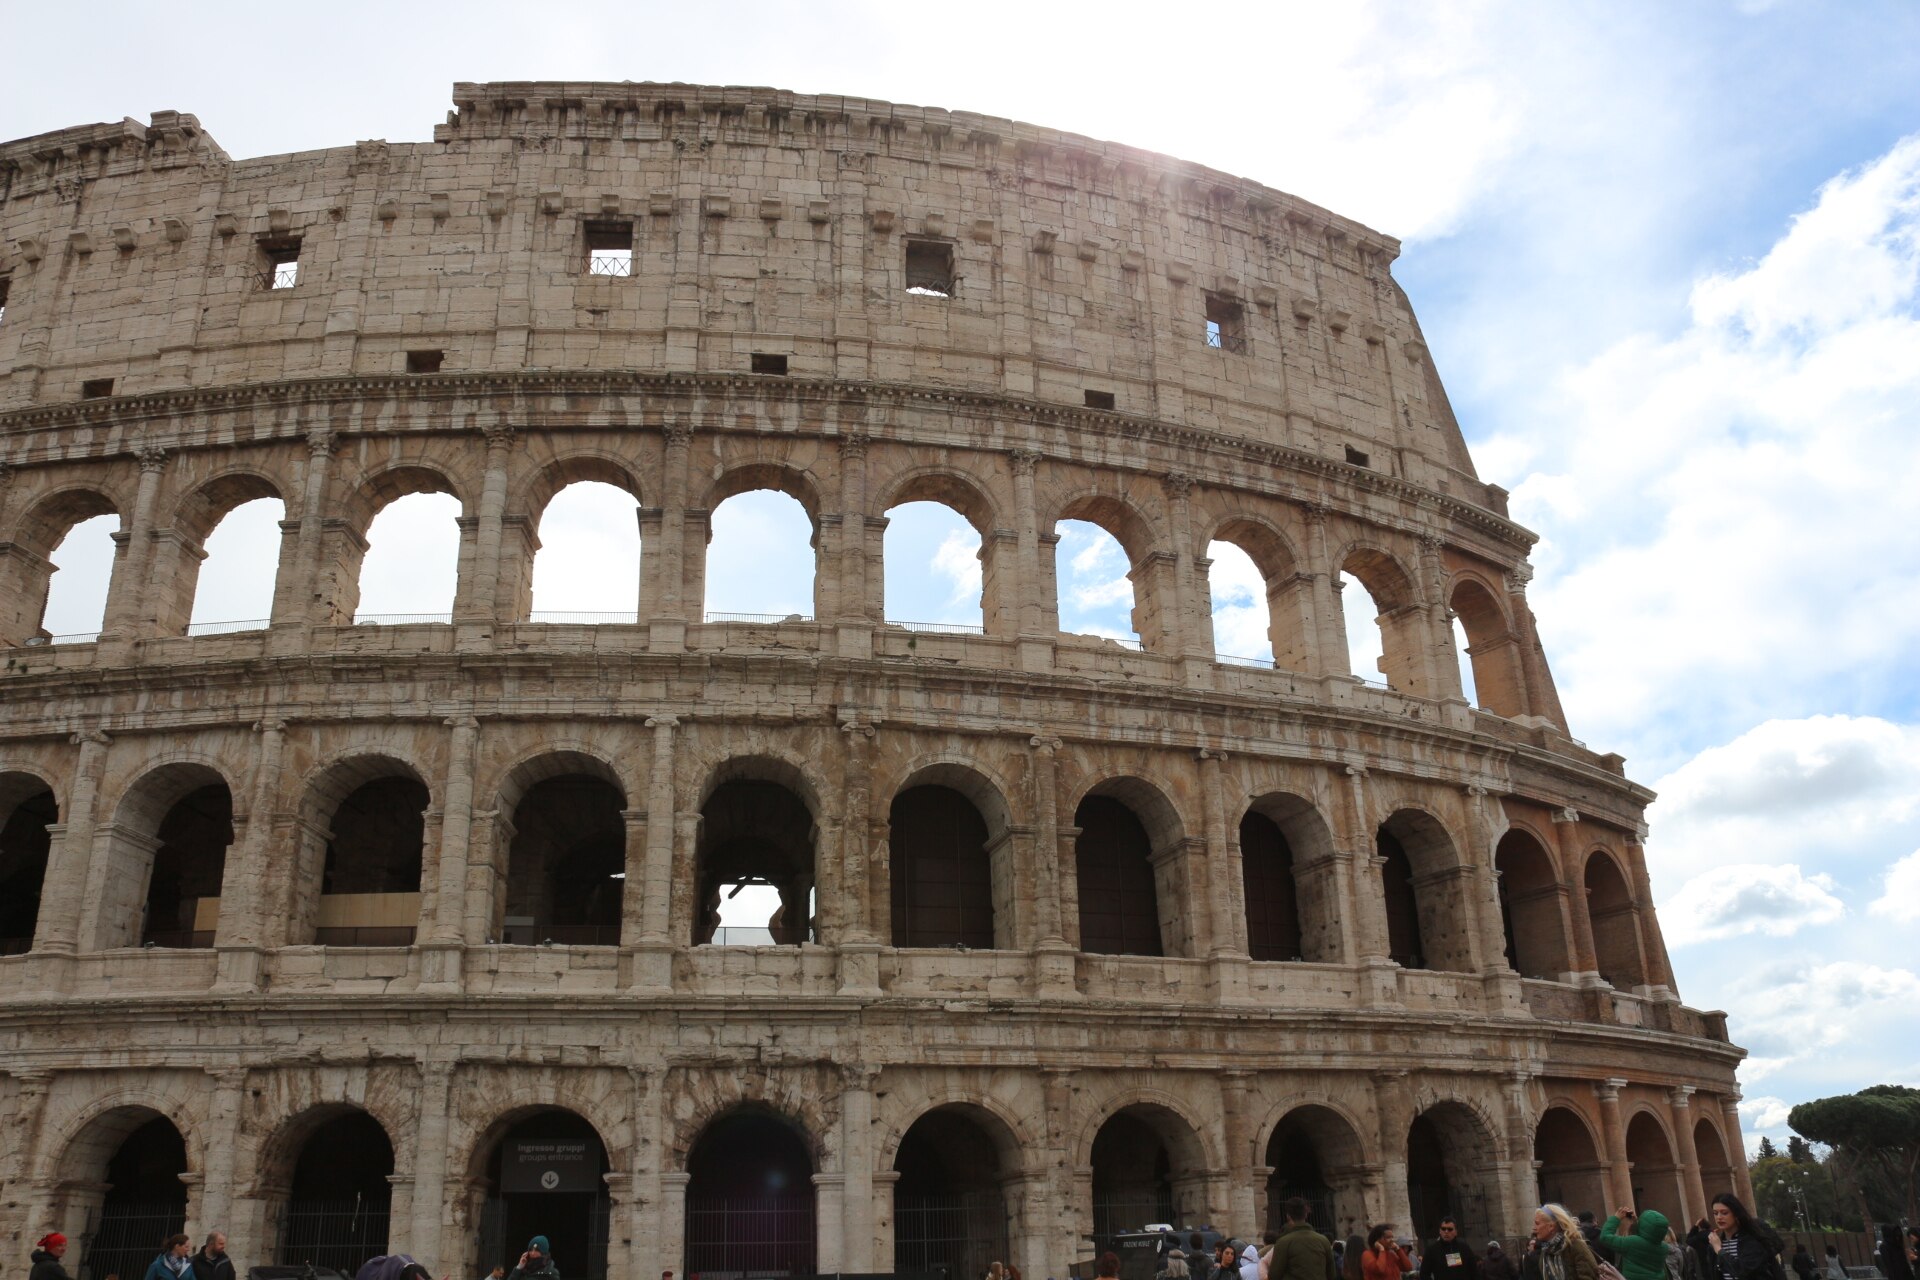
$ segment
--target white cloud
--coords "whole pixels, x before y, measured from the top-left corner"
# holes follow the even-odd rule
[[[979,558],[980,538],[971,528],[951,529],[936,548],[930,566],[936,574],[951,581],[952,587],[946,603],[953,607],[966,606],[977,611],[980,603],[982,587],[982,566]]]
[[[1884,873],[1882,893],[1869,906],[1870,912],[1904,923],[1910,923],[1920,919],[1920,849],[1894,862]]]
[[[1920,972],[1855,960],[1818,961],[1801,955],[1775,963],[1754,965],[1745,976],[1727,985],[1728,1007],[1741,1039],[1754,1055],[1740,1072],[1748,1082],[1793,1072],[1803,1097],[1819,1096],[1819,1090],[1855,1089],[1868,1082],[1914,1083],[1920,1072],[1911,1039],[1888,1034],[1890,1029],[1906,1026],[1920,997]]]
[[[1665,938],[1675,947],[1756,933],[1774,937],[1788,937],[1805,927],[1834,923],[1845,914],[1844,904],[1834,895],[1835,881],[1826,874],[1805,875],[1797,865],[1773,866],[1726,864],[1693,879],[1659,909]]]
[[[1791,1105],[1780,1098],[1768,1096],[1743,1099],[1741,1110],[1742,1129],[1763,1130],[1774,1130],[1786,1124]]]

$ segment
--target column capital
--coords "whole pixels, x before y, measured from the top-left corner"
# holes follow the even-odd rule
[[[1621,1091],[1629,1082],[1624,1078],[1615,1077],[1593,1082],[1593,1087],[1598,1098],[1603,1102],[1617,1102]]]
[[[690,444],[694,431],[691,424],[683,420],[674,420],[666,423],[662,428],[663,438],[667,446],[685,448]]]
[[[505,450],[513,445],[516,435],[516,428],[509,424],[495,423],[483,426],[479,429],[490,451]]]
[[[671,715],[650,716],[643,722],[646,728],[660,728],[671,729],[677,727],[680,723],[679,717]]]
[[[134,444],[133,453],[137,458],[143,473],[159,472],[165,469],[169,455],[165,448],[143,439]]]
[[[323,426],[310,429],[306,434],[306,438],[311,456],[315,458],[329,456],[335,451],[340,442],[340,435],[330,427]]]
[[[847,462],[859,461],[865,458],[870,442],[870,437],[862,432],[854,432],[841,436],[839,451],[842,461]]]
[[[1229,753],[1217,747],[1202,747],[1195,750],[1194,755],[1195,761],[1210,762],[1217,765],[1225,762],[1229,757]]]
[[[1191,475],[1178,471],[1169,473],[1162,477],[1162,485],[1168,497],[1177,501],[1187,500],[1194,482]]]
[[[1689,1109],[1691,1104],[1691,1097],[1697,1091],[1695,1086],[1682,1085],[1676,1086],[1669,1090],[1670,1105],[1676,1110]]]
[[[1572,807],[1566,807],[1553,811],[1553,820],[1556,825],[1569,825],[1578,824],[1581,820],[1581,815],[1578,810]]]
[[[93,745],[104,747],[110,745],[113,739],[104,729],[97,727],[79,730],[71,735],[69,740],[71,744],[81,746]]]
[[[1029,745],[1041,754],[1046,756],[1050,756],[1057,752],[1063,745],[1063,741],[1060,737],[1049,735],[1043,732],[1037,732],[1029,738]]]
[[[1007,454],[1016,477],[1030,477],[1034,474],[1040,455],[1035,449],[1013,449]]]

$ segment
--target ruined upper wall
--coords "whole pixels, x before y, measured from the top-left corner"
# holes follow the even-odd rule
[[[787,356],[790,377],[914,383],[1081,406],[1109,393],[1117,410],[1278,444],[1386,473],[1498,511],[1504,495],[1478,481],[1410,307],[1389,273],[1398,242],[1284,193],[1203,167],[1110,143],[965,113],[760,89],[640,84],[457,84],[454,111],[429,144],[382,143],[232,162],[187,114],[67,130],[0,146],[0,269],[10,288],[0,332],[0,410],[67,401],[109,377],[115,394],[315,376],[405,372],[408,351],[444,351],[443,372],[531,369],[746,370],[753,352]],[[632,276],[588,276],[585,234],[594,222],[631,225]],[[953,297],[907,292],[907,244],[931,241],[953,255]],[[271,290],[263,245],[299,240],[299,284]],[[1208,344],[1208,307],[1230,319],[1222,346]]]

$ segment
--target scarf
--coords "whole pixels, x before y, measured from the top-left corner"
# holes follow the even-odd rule
[[[1567,1280],[1567,1270],[1564,1252],[1567,1242],[1564,1230],[1556,1230],[1550,1238],[1540,1243],[1539,1250],[1541,1257],[1541,1280]]]
[[[191,1268],[191,1259],[177,1256],[170,1251],[162,1256],[162,1261],[169,1271],[176,1277],[184,1276]]]

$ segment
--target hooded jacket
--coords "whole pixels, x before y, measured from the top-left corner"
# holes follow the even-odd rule
[[[72,1280],[60,1261],[44,1249],[36,1249],[30,1254],[31,1266],[29,1280]]]
[[[1618,1216],[1608,1216],[1601,1230],[1601,1243],[1613,1252],[1618,1267],[1627,1280],[1667,1280],[1665,1238],[1670,1225],[1662,1212],[1650,1209],[1643,1212],[1634,1222],[1632,1231],[1625,1235],[1616,1234],[1619,1224]]]

